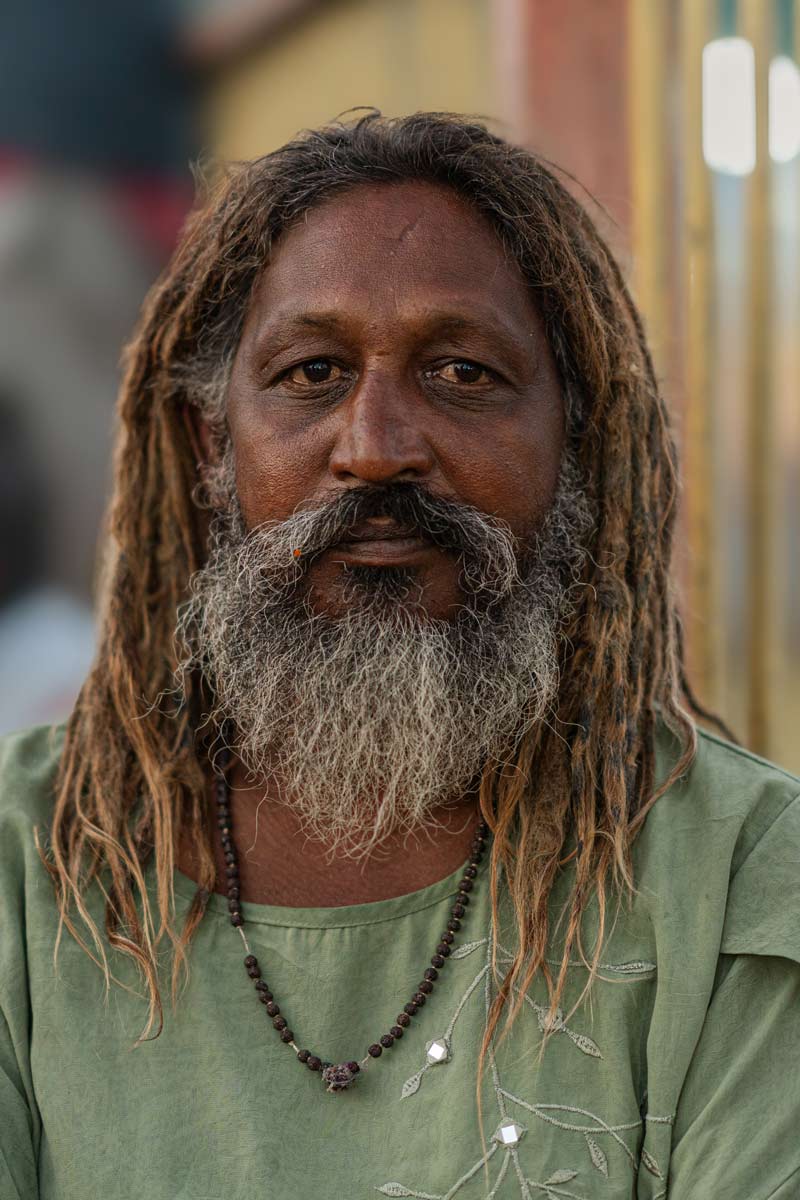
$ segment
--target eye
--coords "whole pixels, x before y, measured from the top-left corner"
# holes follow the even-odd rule
[[[488,369],[470,360],[455,360],[438,367],[433,373],[450,383],[461,384],[474,384],[488,381],[490,374]]]
[[[318,358],[299,364],[287,371],[284,377],[288,382],[301,386],[316,385],[333,382],[339,380],[342,374],[341,369],[328,359]]]

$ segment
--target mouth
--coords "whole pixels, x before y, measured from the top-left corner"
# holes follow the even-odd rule
[[[407,528],[399,526],[389,518],[375,518],[354,527],[339,544],[331,548],[330,552],[336,560],[347,565],[351,563],[378,566],[386,565],[411,564],[433,550],[431,542]]]

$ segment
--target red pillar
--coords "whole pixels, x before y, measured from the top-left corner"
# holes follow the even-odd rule
[[[505,118],[510,122],[515,138],[563,167],[609,211],[623,233],[612,238],[618,249],[628,231],[630,202],[627,117],[627,0],[494,0],[498,79]]]

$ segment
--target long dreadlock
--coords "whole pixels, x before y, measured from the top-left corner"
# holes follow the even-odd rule
[[[506,1032],[536,971],[546,978],[555,1013],[573,950],[596,974],[610,894],[631,895],[631,845],[652,804],[691,763],[696,745],[670,569],[677,489],[675,449],[641,324],[617,265],[586,212],[543,160],[492,135],[482,124],[439,112],[389,120],[373,112],[305,134],[268,156],[227,170],[189,223],[172,263],[151,293],[127,357],[119,407],[121,434],[116,455],[98,656],[68,723],[48,847],[39,849],[55,884],[60,938],[65,926],[112,981],[107,945],[136,961],[146,986],[150,1012],[141,1038],[158,1035],[164,1020],[156,950],[164,938],[173,951],[172,999],[175,1003],[191,939],[216,880],[203,770],[193,738],[202,704],[201,681],[188,681],[188,701],[176,715],[157,702],[174,684],[176,612],[206,552],[207,512],[197,498],[199,464],[188,413],[198,407],[225,448],[224,383],[253,286],[277,238],[316,204],[362,183],[423,180],[450,186],[488,220],[523,274],[543,318],[568,401],[568,439],[583,472],[596,518],[579,605],[568,633],[554,720],[531,729],[507,763],[486,765],[479,804],[494,834],[490,878],[493,913],[497,919],[501,877],[511,901],[519,938],[515,956],[491,1008],[480,1064],[504,1010]],[[175,846],[185,833],[198,853],[198,892],[181,929],[176,928],[173,891]],[[552,932],[547,903],[562,869],[567,839],[573,844],[560,969],[551,973],[544,955]],[[657,717],[677,740],[681,752],[667,778],[656,782],[654,739]],[[86,892],[94,880],[105,896],[105,940],[89,912]],[[582,916],[592,902],[598,933],[588,959],[581,941]],[[145,867],[155,858],[156,905],[145,887]]]

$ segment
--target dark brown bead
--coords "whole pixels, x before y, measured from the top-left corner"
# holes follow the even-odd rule
[[[314,1055],[310,1055],[306,1061],[307,1067],[314,1072],[320,1070],[322,1063],[320,1058]]]
[[[256,980],[261,977],[261,971],[258,965],[248,968],[247,973],[251,979]]]
[[[411,1016],[405,1011],[397,1015],[397,1024],[402,1027],[408,1027],[411,1022]]]
[[[466,876],[459,882],[459,889],[464,892],[470,892],[473,888],[474,884],[472,879]]]
[[[294,1035],[292,1029],[286,1028],[281,1030],[279,1035],[281,1041],[287,1044],[294,1040]]]
[[[425,980],[430,982],[434,982],[438,977],[438,970],[433,966],[425,969],[424,976]]]
[[[437,946],[436,953],[443,958],[447,958],[452,954],[451,947],[448,943],[442,941]]]
[[[403,1036],[403,1029],[400,1025],[395,1025],[390,1028],[390,1033],[392,1037],[396,1040]]]
[[[246,968],[249,968],[258,965],[257,959],[253,954],[248,954],[244,960],[244,964]]]
[[[454,940],[454,934],[448,930],[443,933],[441,937],[441,941],[450,945]]]
[[[418,986],[419,986],[419,991],[424,994],[430,994],[433,990],[433,983],[427,979],[423,979]]]
[[[228,885],[227,892],[229,899],[238,900],[240,896],[240,888],[237,882],[233,882]]]
[[[241,906],[240,902],[238,898],[231,898],[228,902],[229,911],[232,912],[239,911]]]
[[[231,850],[227,850],[224,855],[226,863],[230,866],[235,865],[236,861],[236,857],[235,853]]]
[[[453,907],[452,911],[454,918],[462,918],[465,912],[465,908],[462,904],[456,903]]]
[[[221,843],[224,849],[229,849],[234,848],[233,842],[232,838],[229,833],[223,832],[221,836]]]
[[[420,990],[415,993],[413,997],[413,1001],[417,1007],[421,1007],[425,1004],[426,1000],[426,994]]]
[[[241,927],[243,924],[243,919],[240,912],[232,914],[230,919],[232,924],[236,927]]]
[[[259,993],[259,999],[263,1004],[268,1005],[273,999],[273,995],[268,988]]]
[[[477,876],[477,869],[471,865],[466,868],[464,873],[466,878],[473,879]]]
[[[301,1049],[297,1054],[299,1061],[303,1063],[306,1063],[310,1056],[310,1052],[306,1049]]]
[[[411,1001],[404,1006],[404,1012],[410,1016],[415,1015],[418,1009],[418,1005]]]
[[[431,961],[433,968],[440,968],[444,965],[445,961],[445,957],[438,953],[437,953],[432,956]],[[449,954],[449,948],[450,947],[446,948]]]
[[[226,867],[226,874],[229,879],[234,878],[238,876],[238,869],[235,865],[231,864]]]
[[[458,932],[461,927],[461,921],[454,917],[448,922],[448,931],[454,932]]]
[[[479,867],[481,859],[480,855],[476,856],[478,857],[473,856],[469,866],[476,870],[476,874]]]
[[[391,1033],[388,1033],[381,1036],[380,1041],[381,1046],[385,1048],[389,1048],[394,1044],[394,1039]]]
[[[381,1057],[383,1047],[379,1044],[372,1044],[368,1049],[368,1053],[371,1057],[376,1058]]]
[[[266,1004],[268,1014],[272,1017],[277,1017],[280,1013],[280,1008],[277,1004],[271,1001]]]
[[[456,902],[460,904],[466,908],[470,902],[470,898],[467,893],[463,892],[459,892],[456,898]]]
[[[223,836],[229,836],[231,831],[230,827],[227,823],[227,817],[221,812],[217,819],[217,822]]]
[[[286,1028],[287,1024],[286,1019],[282,1016],[276,1016],[273,1020],[273,1026],[276,1030],[280,1031]]]
[[[359,1073],[361,1068],[359,1063],[353,1060],[354,1061],[349,1061],[346,1065],[350,1071],[354,1074]]]

